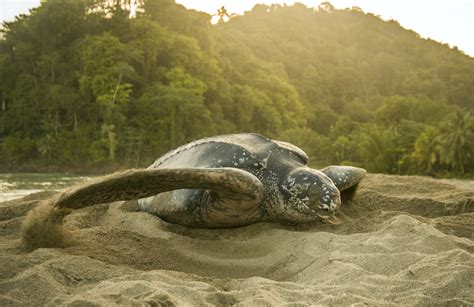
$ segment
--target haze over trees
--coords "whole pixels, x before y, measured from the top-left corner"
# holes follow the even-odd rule
[[[341,163],[365,166],[369,171],[404,174],[449,174],[462,175],[474,172],[474,60],[457,50],[430,40],[421,39],[415,32],[403,29],[396,21],[384,21],[357,8],[336,11],[328,2],[315,9],[304,6],[256,5],[252,11],[212,27],[209,14],[186,9],[170,0],[145,0],[142,14],[130,20],[129,12],[119,6],[107,7],[108,1],[82,1],[48,0],[28,15],[18,16],[14,22],[4,24],[3,38],[0,43],[0,169],[5,170],[67,170],[86,171],[125,167],[145,166],[170,149],[200,137],[235,132],[256,132],[301,146],[315,160],[322,164]]]

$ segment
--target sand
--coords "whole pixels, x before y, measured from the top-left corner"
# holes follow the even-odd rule
[[[318,224],[294,226],[262,223],[233,229],[199,230],[169,224],[151,215],[137,211],[136,202],[103,204],[75,211],[64,220],[71,233],[70,246],[63,248],[41,248],[31,252],[22,247],[20,239],[20,224],[28,210],[36,206],[39,200],[51,196],[54,192],[42,192],[17,200],[0,203],[0,306],[63,305],[81,306],[146,305],[186,306],[191,305],[340,305],[474,305],[474,182],[441,181],[423,177],[410,177],[369,174],[362,182],[354,199],[344,204],[339,216],[344,223],[339,225],[324,225]]]

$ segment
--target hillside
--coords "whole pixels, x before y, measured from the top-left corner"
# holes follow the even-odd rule
[[[48,169],[85,171],[145,166],[169,149],[203,136],[226,133],[249,131],[292,142],[302,147],[317,164],[338,163],[361,165],[374,172],[413,174],[461,175],[474,173],[474,119],[470,113],[474,108],[474,59],[444,45],[420,38],[415,32],[403,29],[396,21],[386,21],[358,9],[336,10],[327,5],[316,10],[299,4],[292,6],[256,6],[252,11],[215,26],[209,25],[210,15],[189,10],[168,0],[147,0],[144,6],[144,15],[129,20],[127,11],[117,7],[107,7],[103,1],[95,0],[87,4],[60,0],[49,0],[26,16],[19,16],[15,22],[5,24],[4,39],[0,41],[0,89],[2,100],[0,111],[0,168],[8,171]]]

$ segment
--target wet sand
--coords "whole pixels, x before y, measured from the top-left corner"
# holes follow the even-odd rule
[[[344,204],[339,215],[342,225],[324,225],[318,224],[294,226],[262,223],[233,229],[199,230],[169,224],[151,215],[137,211],[136,202],[104,204],[78,210],[66,217],[65,226],[71,233],[70,246],[63,248],[42,248],[31,252],[23,249],[20,238],[20,225],[27,211],[55,192],[42,192],[0,204],[0,306],[21,305],[139,305],[280,305],[285,304],[308,305],[360,304],[379,305],[474,305],[474,181],[457,182],[412,176],[393,176],[370,174],[362,182],[353,200]]]

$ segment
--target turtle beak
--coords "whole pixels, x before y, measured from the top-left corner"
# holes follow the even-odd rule
[[[341,205],[341,199],[339,191],[331,193],[331,199],[329,203],[325,203],[323,202],[320,206],[321,211],[324,211],[322,217],[329,218],[335,216],[336,211]]]
[[[340,209],[341,203],[341,199],[340,194],[335,197],[335,198],[331,200],[330,205],[330,212],[331,210],[334,214],[339,207]]]

